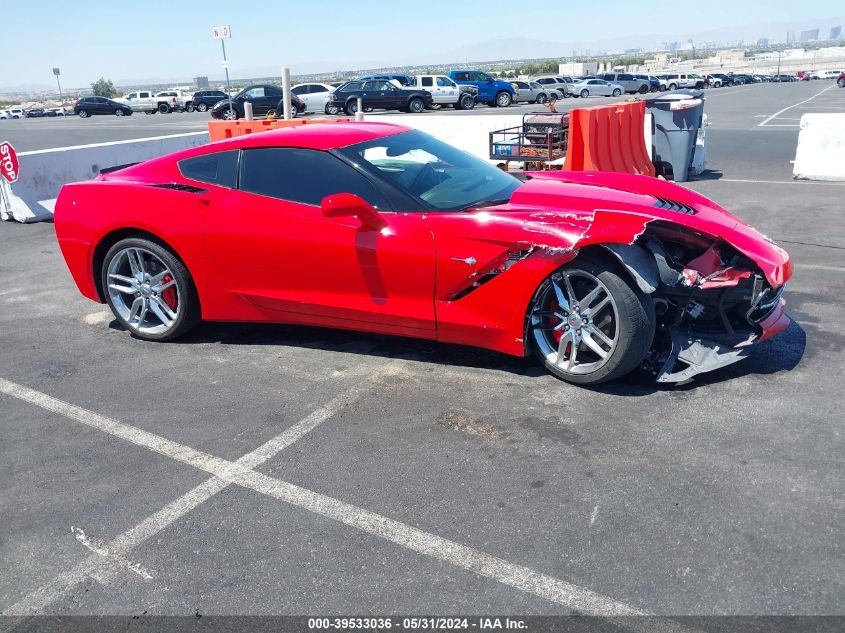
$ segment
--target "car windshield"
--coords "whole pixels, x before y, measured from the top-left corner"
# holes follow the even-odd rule
[[[519,180],[485,161],[474,157],[419,131],[410,131],[342,148],[339,152],[366,169],[375,171],[415,198],[435,209],[445,211],[455,211],[509,201],[511,194],[522,184]]]

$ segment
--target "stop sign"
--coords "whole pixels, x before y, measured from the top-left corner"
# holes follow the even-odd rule
[[[15,151],[10,143],[3,141],[0,145],[0,174],[10,183],[14,182],[18,179],[19,171],[19,165],[17,156]]]

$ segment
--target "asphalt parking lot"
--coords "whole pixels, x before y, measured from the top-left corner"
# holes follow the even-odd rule
[[[133,339],[119,329],[106,308],[80,297],[62,260],[51,224],[0,224],[0,508],[0,614],[67,614],[520,614],[843,615],[845,576],[842,563],[843,461],[841,398],[845,336],[845,220],[842,215],[845,185],[792,182],[791,171],[801,112],[845,110],[845,92],[826,81],[727,88],[709,92],[706,110],[711,119],[709,171],[690,187],[718,201],[788,248],[797,265],[785,299],[794,322],[785,334],[756,348],[750,359],[677,388],[660,387],[641,374],[591,390],[557,381],[532,362],[479,350],[403,339],[297,327],[207,324],[177,343],[153,344]],[[3,121],[0,132],[22,151],[50,146],[202,130],[207,115],[175,114],[115,119]]]

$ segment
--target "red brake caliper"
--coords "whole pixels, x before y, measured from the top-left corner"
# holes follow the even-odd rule
[[[562,330],[553,330],[552,333],[556,343],[559,345],[563,334]],[[558,301],[552,301],[550,304],[550,310],[553,312],[558,312],[560,307]],[[559,318],[550,315],[549,320],[550,324],[555,325],[559,325]]]
[[[165,303],[174,311],[176,310],[178,301],[175,285],[168,288],[162,292],[162,297]],[[163,285],[173,280],[172,276],[169,274],[162,278],[161,283]]]

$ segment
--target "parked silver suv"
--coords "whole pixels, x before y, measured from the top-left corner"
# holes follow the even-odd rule
[[[637,93],[644,94],[650,92],[650,83],[648,79],[637,79],[633,74],[627,73],[604,73],[596,75],[597,78],[613,83],[621,85],[626,93]]]

